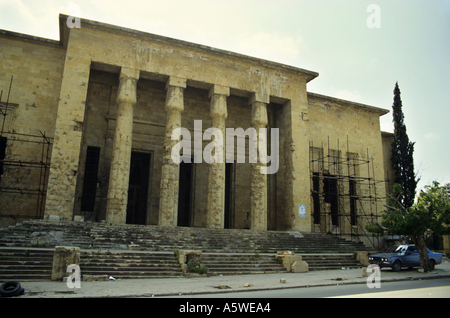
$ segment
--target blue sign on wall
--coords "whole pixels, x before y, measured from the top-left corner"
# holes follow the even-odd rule
[[[306,206],[304,205],[299,205],[299,217],[306,217]]]

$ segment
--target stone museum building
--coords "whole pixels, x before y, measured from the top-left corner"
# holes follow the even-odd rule
[[[56,41],[0,30],[1,143],[0,148],[0,225],[4,227],[28,219],[41,219],[102,222],[115,225],[128,224],[228,229],[249,229],[259,231],[290,231],[331,233],[362,241],[367,237],[365,225],[378,222],[392,177],[389,151],[394,135],[380,131],[380,116],[387,114],[389,110],[308,92],[307,84],[319,76],[316,72],[192,43],[89,20],[81,19],[79,27],[68,27],[66,15],[59,15],[60,40]],[[194,151],[182,153],[184,161],[178,164],[171,159],[172,149],[181,141],[170,138],[175,128],[185,128],[190,131],[193,145],[200,142],[203,149],[211,140],[194,141],[194,135],[203,137],[207,128],[218,128],[226,137],[226,128],[247,130],[253,127],[259,133],[259,128],[267,128],[267,156],[278,154],[278,171],[272,174],[261,174],[262,161],[249,162],[250,143],[248,135],[244,144],[236,138],[233,149],[223,150],[235,160],[210,163],[194,160]],[[236,154],[245,143],[245,163],[236,161]],[[276,148],[270,143],[274,127],[278,129],[279,141]],[[194,129],[195,121],[201,121],[201,129]]]

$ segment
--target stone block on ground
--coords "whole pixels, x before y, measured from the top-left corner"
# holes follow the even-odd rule
[[[304,273],[309,271],[308,263],[300,260],[301,261],[295,261],[291,266],[291,272],[296,273]]]
[[[277,258],[282,258],[283,260],[283,265],[288,272],[291,272],[291,268],[293,263],[297,261],[302,261],[302,256],[291,255],[287,254],[288,255],[277,255]]]
[[[368,252],[357,252],[357,259],[361,264],[361,265],[365,266],[369,266],[368,256]]]
[[[80,265],[80,247],[70,247],[56,246],[54,252],[52,272],[52,280],[55,281],[62,280],[64,276],[65,278],[72,274],[67,272],[67,267],[73,264]]]

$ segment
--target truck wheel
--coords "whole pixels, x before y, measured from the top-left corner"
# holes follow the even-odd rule
[[[429,260],[429,266],[430,270],[434,270],[435,268],[436,262],[433,260]]]

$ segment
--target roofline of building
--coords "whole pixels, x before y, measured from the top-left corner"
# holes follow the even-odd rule
[[[389,110],[364,104],[359,103],[350,101],[328,96],[310,92],[308,92],[308,97],[314,97],[327,100],[331,102],[348,105],[349,106],[357,107],[365,109],[369,111],[374,112],[380,113],[380,116],[387,114],[390,112]]]
[[[194,43],[154,34],[118,26],[102,22],[80,18],[81,28],[83,24],[85,24],[117,31],[121,31],[147,37],[154,39],[192,47],[208,51],[227,55],[238,58],[249,60],[270,66],[289,70],[301,73],[305,75],[308,82],[319,76],[319,73],[288,65],[254,57],[208,46]],[[62,43],[63,42],[68,40],[65,39],[68,29],[66,22],[69,16],[64,14],[59,14],[60,26],[60,35]]]
[[[193,47],[209,51],[249,60],[268,65],[274,67],[286,69],[301,73],[307,75],[307,83],[320,75],[315,72],[284,64],[245,55],[233,52],[215,48],[203,45],[176,39],[136,30],[96,21],[80,18],[81,23],[113,30],[122,31],[148,37],[155,39]],[[66,22],[69,17],[68,15],[60,14],[59,16],[60,28],[60,41],[43,38],[16,32],[0,29],[0,34],[12,36],[28,40],[44,42],[49,44],[67,46],[67,37],[69,29]],[[390,112],[389,110],[359,103],[310,92],[307,92],[308,96],[329,100],[329,101],[350,106],[362,108],[374,112],[380,113],[380,116],[384,115]]]
[[[19,38],[27,40],[37,41],[51,44],[56,45],[62,45],[62,42],[60,41],[44,38],[16,32],[2,29],[0,29],[0,34]]]

